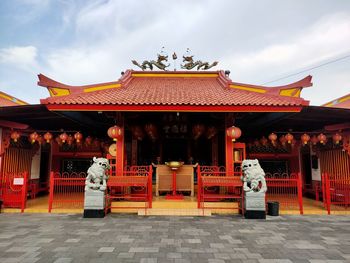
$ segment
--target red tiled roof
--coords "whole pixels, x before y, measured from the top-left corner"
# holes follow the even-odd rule
[[[158,77],[154,75],[158,75],[162,73],[153,74],[150,72],[148,77],[146,72],[139,72],[140,76],[135,77],[129,72],[129,76],[124,76],[120,83],[124,83],[118,88],[99,90],[92,92],[84,92],[63,96],[55,97],[51,97],[41,100],[41,104],[56,105],[62,104],[71,105],[165,105],[217,106],[231,106],[235,105],[242,106],[297,106],[308,105],[308,101],[298,97],[291,97],[272,94],[254,92],[245,90],[230,88],[231,82],[226,78],[224,78],[216,71],[217,77],[207,77],[198,75],[194,77],[187,77],[183,74],[175,77],[169,77],[166,75]],[[130,78],[129,82],[124,80]]]
[[[341,97],[334,100],[323,105],[322,106],[330,107],[341,108],[350,109],[350,94],[348,94],[346,95]]]
[[[15,106],[23,105],[27,105],[28,103],[18,99],[4,92],[0,91],[0,107]]]

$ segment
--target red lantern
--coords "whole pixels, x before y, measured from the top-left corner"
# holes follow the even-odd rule
[[[312,144],[315,145],[318,143],[318,139],[316,135],[313,135],[311,139]]]
[[[157,129],[155,125],[151,124],[146,124],[145,126],[145,130],[149,137],[153,140],[155,140],[157,136]]]
[[[53,136],[52,135],[50,132],[46,132],[44,135],[44,140],[45,138],[46,143],[50,143],[50,141],[51,141]]]
[[[109,128],[107,132],[108,136],[113,139],[113,141],[121,140],[122,138],[122,130],[119,126],[115,125],[114,126]]]
[[[65,132],[59,135],[59,139],[60,139],[62,143],[65,143],[68,138],[67,132],[66,134]]]
[[[81,133],[79,132],[78,132],[74,134],[74,138],[78,144],[79,143],[80,143],[83,137]]]
[[[260,140],[260,143],[264,146],[266,146],[268,142],[268,141],[264,135]]]
[[[205,126],[202,124],[197,124],[193,126],[192,131],[195,141],[196,140],[201,136],[202,136],[205,130]]]
[[[280,143],[284,146],[285,146],[287,140],[283,134],[279,139]]]
[[[322,133],[317,136],[318,141],[322,144],[325,144],[327,140],[327,137]]]
[[[268,137],[272,144],[272,145],[276,145],[277,135],[275,133],[271,133]]]
[[[69,135],[67,139],[67,143],[68,145],[72,145],[74,141],[74,137],[71,135]]]
[[[16,131],[13,131],[11,134],[11,139],[15,140],[13,141],[16,142],[17,142],[20,137],[20,133]]]
[[[212,126],[210,126],[207,130],[207,138],[210,139],[214,137],[217,133],[217,131],[216,127]]]
[[[291,144],[294,137],[292,134],[288,133],[285,135],[285,139],[287,140],[288,144]]]
[[[304,133],[301,137],[302,144],[304,145],[308,144],[308,143],[310,140],[310,136],[308,134]]]
[[[37,139],[37,142],[41,145],[43,141],[43,138],[40,134]]]
[[[342,140],[342,136],[338,133],[337,133],[333,135],[333,140],[335,144],[340,144],[338,143]]]
[[[36,132],[34,132],[30,134],[29,136],[29,140],[33,145],[35,143],[39,136]]]
[[[233,142],[240,137],[242,133],[240,128],[233,126],[229,128],[226,131],[227,136],[231,138]]]
[[[91,145],[92,141],[92,137],[91,136],[87,136],[85,139],[85,144],[87,145]]]
[[[141,128],[140,126],[135,126],[131,127],[131,130],[134,137],[135,138],[138,140],[142,141],[143,137],[144,137],[144,133]]]

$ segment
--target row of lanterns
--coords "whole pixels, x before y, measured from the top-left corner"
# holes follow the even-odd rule
[[[48,143],[52,142],[53,136],[50,132],[46,132],[43,136],[37,133],[38,132],[34,132],[30,134],[29,133],[28,140],[33,144],[37,141],[40,145],[44,140],[47,144]],[[77,132],[73,135],[68,135],[68,134],[64,132],[57,137],[60,143],[66,143],[71,144],[75,141],[74,140],[78,143],[80,143],[83,137],[83,135],[79,132]],[[13,131],[10,136],[13,141],[17,142],[21,135],[18,131]],[[89,135],[88,137],[85,139],[88,139]]]
[[[300,138],[303,145],[307,145],[311,141],[312,145],[316,145],[318,143],[325,145],[327,141],[327,136],[322,133],[318,135],[313,135],[311,138],[309,134],[304,133]],[[285,145],[286,143],[291,144],[295,143],[295,141],[294,136],[290,133],[288,133],[285,135],[280,136],[279,140],[282,145]],[[335,133],[332,137],[333,141],[335,144],[339,144],[342,139],[342,137],[339,133]],[[271,133],[268,137],[272,144],[272,145],[276,145],[277,139],[278,138],[276,134],[275,133]],[[261,139],[263,144],[264,140],[262,139]],[[267,144],[267,140],[265,137],[266,142]]]

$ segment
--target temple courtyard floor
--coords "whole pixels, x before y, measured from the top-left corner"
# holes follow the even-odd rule
[[[0,214],[0,263],[15,262],[65,263],[72,262],[204,262],[220,263],[225,262],[324,262],[350,262],[350,216],[339,215],[333,216],[306,216],[288,215],[276,217],[269,217],[265,220],[245,220],[241,216],[179,217],[123,215],[116,214],[108,215],[102,219],[85,219],[79,214]]]

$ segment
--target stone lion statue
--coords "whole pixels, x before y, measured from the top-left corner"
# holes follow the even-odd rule
[[[98,190],[102,191],[106,190],[108,177],[106,174],[106,170],[110,169],[109,161],[105,158],[99,158],[93,157],[93,163],[89,168],[87,172],[87,176],[85,182],[85,191],[94,190]]]
[[[245,159],[247,160],[243,160],[242,165],[243,177],[242,175],[243,186],[243,190],[247,192],[252,191],[257,192],[261,192],[263,193],[267,191],[267,188],[265,178],[265,173],[263,169],[261,167],[258,160],[257,159],[251,160],[253,159]]]

